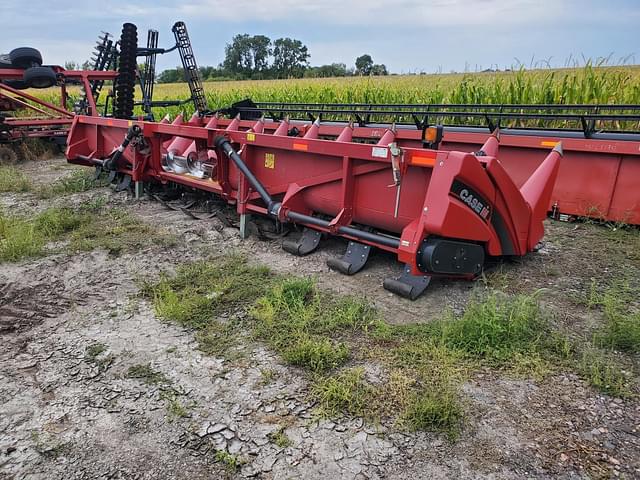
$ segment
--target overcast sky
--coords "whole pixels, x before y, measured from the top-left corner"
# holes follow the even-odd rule
[[[632,63],[640,63],[640,0],[280,0],[176,0],[138,1],[126,0],[102,1],[0,0],[0,52],[6,53],[18,46],[33,46],[42,51],[45,63],[62,64],[67,60],[83,61],[88,58],[100,31],[107,31],[118,37],[122,23],[127,21],[139,25],[139,39],[146,41],[146,30],[151,27],[160,31],[160,45],[167,47],[172,45],[171,25],[180,19],[187,24],[198,64],[215,66],[223,60],[225,44],[237,33],[264,34],[271,38],[290,37],[299,39],[309,47],[311,65],[340,62],[353,66],[355,58],[364,53],[370,53],[376,63],[384,63],[394,73],[443,71],[512,66],[518,60],[528,66],[531,62],[548,61],[555,66],[564,66],[568,58],[594,58],[611,56],[615,62],[627,56]],[[158,59],[158,70],[180,64],[175,51]]]

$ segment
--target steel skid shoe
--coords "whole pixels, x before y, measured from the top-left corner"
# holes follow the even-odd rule
[[[109,184],[113,184],[116,180],[116,179],[118,172],[115,170],[111,170],[110,169],[109,174],[107,179]]]
[[[282,248],[289,253],[299,256],[304,256],[314,251],[319,245],[322,234],[321,232],[304,227],[302,234],[297,240],[284,240],[282,244]]]
[[[405,298],[412,300],[417,299],[424,291],[428,286],[431,280],[431,276],[427,275],[412,275],[410,265],[405,265],[403,272],[400,277],[394,278],[386,278],[383,283],[383,288]]]
[[[115,187],[115,191],[117,192],[126,191],[132,191],[133,184],[131,175],[126,174],[122,174],[117,177],[119,180]]]
[[[340,258],[331,258],[327,260],[327,264],[330,268],[346,275],[352,275],[360,271],[365,266],[372,248],[371,246],[360,243],[359,242],[349,241],[345,254]]]

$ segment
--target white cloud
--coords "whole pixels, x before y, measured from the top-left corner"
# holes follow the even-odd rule
[[[485,26],[500,25],[506,22],[511,25],[544,20],[552,20],[564,13],[564,1],[544,0],[433,0],[429,1],[413,0],[328,0],[314,2],[295,0],[274,0],[268,1],[238,0],[231,2],[224,0],[193,0],[179,4],[178,12],[187,15],[196,15],[226,22],[243,23],[249,21],[287,21],[300,24],[321,23],[336,25],[351,25],[371,28],[372,35],[385,35],[384,26],[436,26],[440,27],[455,26]]]

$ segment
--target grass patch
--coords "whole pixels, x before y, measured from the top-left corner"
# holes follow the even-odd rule
[[[87,191],[92,189],[108,185],[105,179],[95,179],[93,171],[85,169],[72,171],[72,173],[56,180],[51,184],[37,187],[31,181],[20,169],[12,166],[0,166],[0,192],[34,192],[38,198],[47,199],[65,195]]]
[[[151,226],[143,222],[122,209],[112,208],[91,215],[91,221],[80,225],[70,236],[70,249],[74,251],[89,251],[99,248],[106,249],[111,255],[118,255],[126,251],[143,248],[151,243],[169,246],[175,243],[175,237],[159,232]],[[84,210],[86,211],[95,206],[91,205]]]
[[[93,170],[83,169],[74,171],[69,175],[59,178],[49,185],[43,186],[38,189],[36,193],[39,198],[46,199],[76,193],[84,192],[96,188],[108,185],[106,179],[95,179]]]
[[[174,275],[162,274],[160,280],[154,283],[143,283],[141,294],[152,300],[156,314],[162,319],[175,322],[181,325],[202,330],[201,339],[209,335],[219,339],[229,333],[216,324],[216,317],[235,308],[248,305],[264,292],[272,278],[267,268],[250,266],[242,256],[233,255],[223,259],[209,259],[180,266]],[[205,331],[208,326],[211,331]]]
[[[131,366],[125,375],[129,378],[133,378],[142,380],[145,383],[149,385],[167,385],[172,383],[171,380],[162,373],[155,370],[151,367],[150,362],[145,364],[139,364]]]
[[[342,413],[347,413],[356,416],[366,416],[366,408],[369,403],[374,392],[372,387],[365,381],[363,368],[352,368],[344,370],[333,376],[324,378],[318,378],[312,387],[311,393],[314,400],[318,402],[320,413],[327,416],[336,416]]]
[[[96,205],[90,205],[84,208],[74,209],[67,207],[52,207],[30,217],[11,215],[0,212],[0,261],[18,261],[22,259],[43,256],[47,251],[46,247],[49,242],[61,240],[69,240],[68,248],[72,251],[86,251],[98,248],[103,248],[114,254],[135,248],[140,248],[152,242],[159,243],[165,242],[170,237],[160,233],[122,210],[117,209],[92,211]]]
[[[451,386],[447,387],[440,386],[439,388],[424,388],[414,394],[402,416],[401,422],[413,430],[430,430],[445,433],[452,439],[459,434],[462,424],[464,413],[457,389]]]
[[[195,334],[198,342],[198,347],[204,354],[226,358],[229,360],[240,358],[240,353],[233,349],[237,346],[237,338],[240,325],[237,321],[231,320],[224,324],[214,320]]]
[[[215,461],[221,463],[227,471],[229,473],[234,473],[240,470],[241,467],[244,463],[240,458],[229,453],[223,450],[220,450],[215,453]]]
[[[270,441],[280,448],[286,448],[292,445],[292,442],[289,438],[285,433],[286,427],[281,427],[275,431],[268,434],[267,437]]]
[[[21,217],[6,215],[0,211],[0,261],[4,262],[11,261],[17,261],[26,258],[36,257],[42,254],[45,243],[45,238],[37,231],[33,222]]]
[[[266,267],[256,267],[248,265],[244,257],[236,254],[223,259],[209,259],[180,266],[173,275],[163,273],[158,281],[143,283],[140,294],[152,301],[155,313],[163,320],[177,323],[183,326],[196,329],[196,337],[200,350],[206,354],[233,359],[240,354],[233,349],[237,344],[242,314],[249,304],[266,291],[273,278]],[[224,323],[217,318],[224,313],[231,317]]]
[[[365,301],[347,297],[335,298],[318,290],[313,279],[304,278],[286,278],[278,280],[256,303],[251,313],[256,322],[254,332],[257,337],[265,341],[283,356],[288,363],[316,372],[326,371],[344,364],[350,356],[350,350],[348,344],[335,338],[340,335],[368,330],[379,321],[374,310]]]
[[[98,356],[107,350],[107,345],[100,343],[95,343],[86,348],[85,353],[85,359],[88,361],[95,361]]]
[[[468,306],[461,318],[457,319],[451,317],[434,324],[435,333],[443,345],[450,349],[462,352],[472,357],[486,359],[503,365],[519,354],[530,354],[543,348],[543,340],[550,331],[549,319],[539,306],[536,296],[519,295],[511,298],[491,294],[483,301],[474,300]]]
[[[581,354],[577,363],[578,372],[591,386],[609,395],[623,398],[631,395],[631,390],[626,376],[618,364],[598,350],[591,348],[587,348]]]
[[[0,166],[0,192],[28,192],[32,190],[33,186],[29,178],[18,168],[11,166]]]
[[[640,312],[637,301],[640,296],[640,288],[632,286],[628,280],[618,281],[607,287],[603,288],[592,282],[590,292],[587,299],[587,306],[593,309],[598,308],[602,310],[604,317],[604,325],[596,332],[593,342],[602,347],[610,349],[633,353],[640,353]]]
[[[16,261],[26,258],[38,257],[44,254],[45,246],[49,241],[58,240],[66,234],[89,222],[88,217],[69,208],[54,207],[46,210],[32,217],[28,217],[8,215],[0,212],[0,261]]]

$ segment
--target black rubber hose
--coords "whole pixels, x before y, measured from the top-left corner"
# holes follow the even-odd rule
[[[141,132],[141,128],[137,125],[132,125],[128,130],[122,143],[111,157],[103,162],[103,168],[106,170],[116,170],[118,166],[119,159],[126,148],[135,137],[139,136]]]
[[[128,119],[133,116],[134,102],[134,93],[136,77],[137,59],[137,26],[131,23],[126,23],[123,25],[120,42],[120,53],[118,65],[118,75],[116,79],[115,93],[114,112],[114,117]]]
[[[279,202],[274,202],[269,194],[261,183],[250,170],[234,149],[226,138],[222,136],[217,136],[214,141],[215,146],[223,150],[226,155],[231,159],[247,179],[252,186],[258,193],[267,207],[268,213],[273,216],[277,216],[281,205]],[[360,230],[352,227],[344,226],[339,226],[338,232],[360,239],[381,244],[394,248],[399,248],[400,244],[399,239]],[[330,222],[319,218],[291,211],[287,211],[287,219],[296,222],[301,222],[325,228],[330,228]]]
[[[277,215],[277,210],[274,211],[274,207],[279,207],[279,203],[274,202],[270,195],[264,187],[251,171],[233,148],[228,140],[223,136],[217,136],[214,141],[215,146],[223,150],[223,151],[235,164],[247,179],[251,185],[258,193],[263,201],[267,206],[268,212],[272,215]]]

